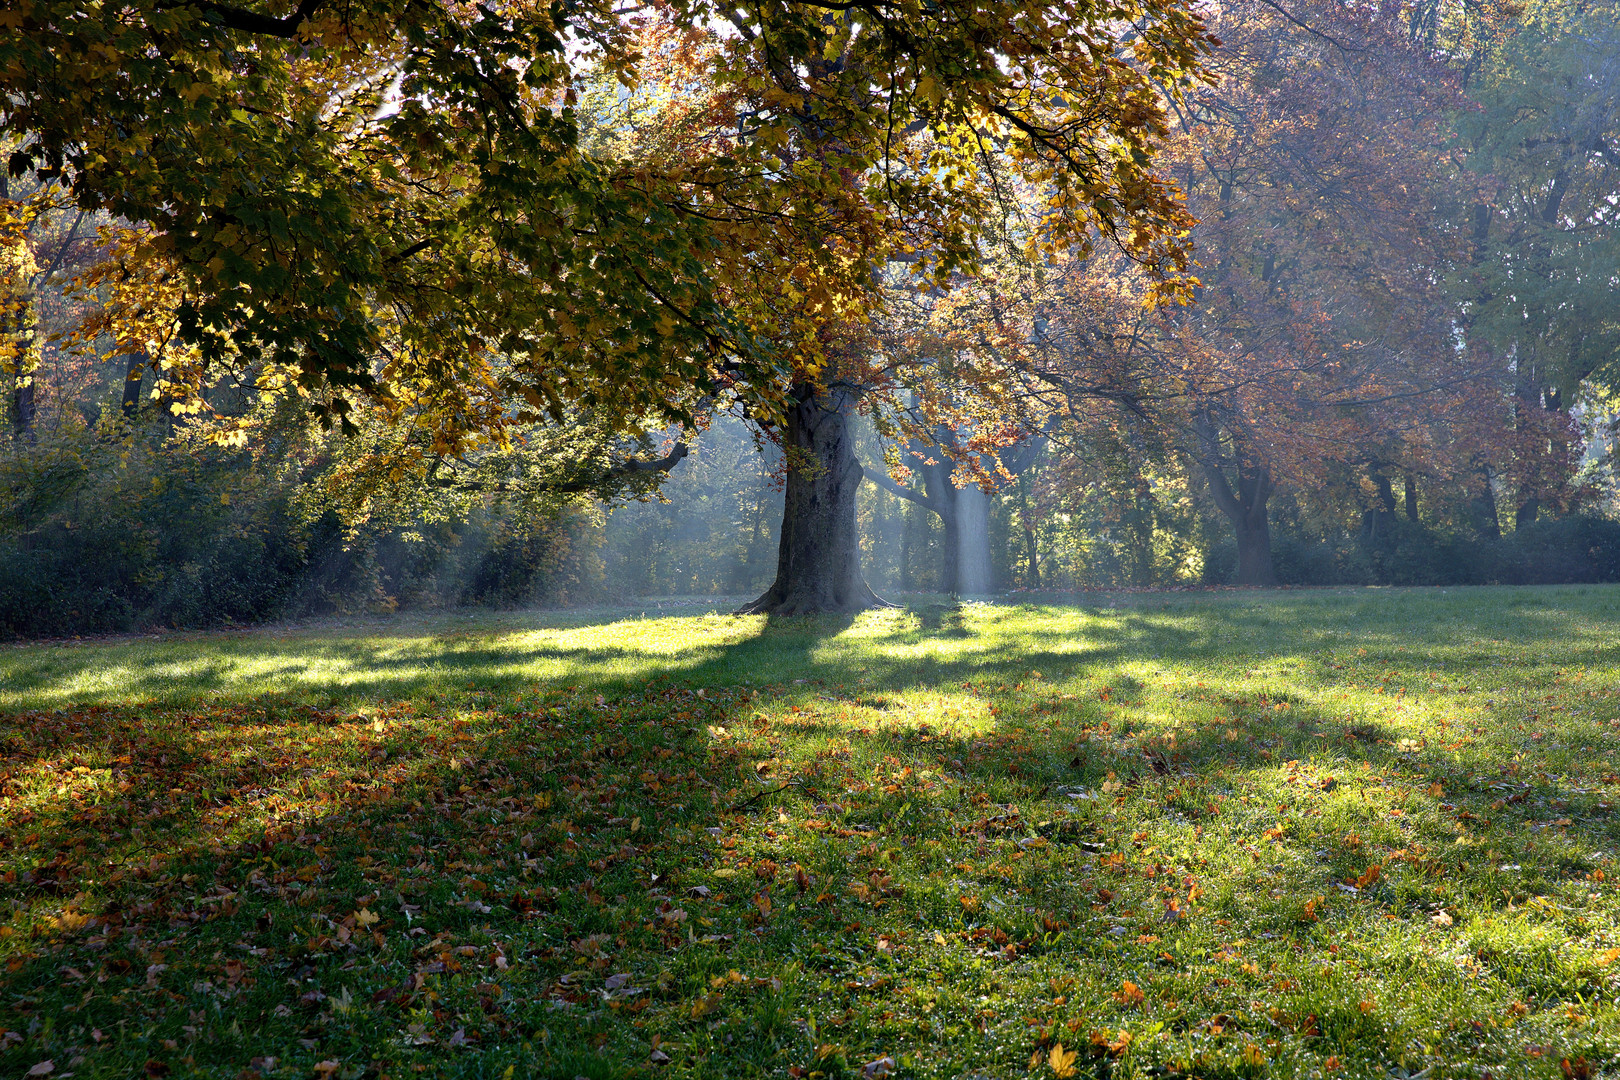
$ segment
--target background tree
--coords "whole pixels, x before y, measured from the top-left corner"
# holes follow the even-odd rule
[[[1456,92],[1445,70],[1409,39],[1408,26],[1390,12],[1308,4],[1283,11],[1270,4],[1224,6],[1216,27],[1224,42],[1220,83],[1188,100],[1175,167],[1198,217],[1204,287],[1184,320],[1205,344],[1186,373],[1190,423],[1187,450],[1237,537],[1239,583],[1272,583],[1267,506],[1278,485],[1321,486],[1324,467],[1353,463],[1366,472],[1379,496],[1391,470],[1415,471],[1434,443],[1417,436],[1470,393],[1484,392],[1485,366],[1455,348],[1451,310],[1439,285],[1461,254],[1458,212],[1468,196],[1453,162],[1442,153],[1444,111]]]
[[[1533,522],[1545,501],[1559,498],[1561,479],[1567,476],[1567,415],[1588,380],[1610,392],[1620,384],[1620,308],[1615,301],[1620,251],[1615,202],[1620,196],[1620,11],[1614,4],[1533,3],[1510,30],[1481,52],[1467,87],[1469,107],[1457,110],[1455,126],[1470,169],[1481,175],[1482,190],[1473,217],[1474,258],[1456,280],[1471,342],[1502,357],[1511,368],[1515,400],[1517,524]]]

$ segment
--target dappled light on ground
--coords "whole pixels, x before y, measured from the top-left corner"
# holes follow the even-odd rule
[[[1130,596],[1113,607],[937,606],[836,619],[696,618],[377,625],[14,649],[0,655],[7,714],[0,723],[0,1072],[87,1076],[627,1076],[1214,1076],[1592,1076],[1620,1050],[1620,931],[1615,922],[1620,675],[1606,645],[1620,632],[1620,593],[1599,589]]]

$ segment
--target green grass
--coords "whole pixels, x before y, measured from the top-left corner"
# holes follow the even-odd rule
[[[713,615],[463,617],[0,648],[0,1076],[21,1076],[49,1061],[56,1077],[746,1077],[1290,1076],[1579,1077],[1620,1069],[1620,926],[1616,925],[1620,590],[1601,588],[1128,595],[1111,607],[932,606],[844,619],[771,621]]]

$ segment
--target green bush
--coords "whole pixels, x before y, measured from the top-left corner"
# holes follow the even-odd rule
[[[1371,538],[1364,535],[1303,536],[1279,530],[1273,533],[1272,554],[1279,584],[1297,586],[1375,585],[1420,586],[1487,584],[1515,585],[1620,582],[1620,522],[1593,516],[1577,515],[1541,520],[1499,538],[1471,537],[1442,531],[1399,518],[1385,524],[1382,534]],[[1219,585],[1231,583],[1237,560],[1236,546],[1229,537],[1213,542],[1205,552],[1204,583]]]
[[[0,453],[0,637],[66,636],[139,630],[153,626],[197,627],[412,605],[513,604],[580,599],[600,585],[592,518],[569,511],[537,515],[497,504],[477,511],[472,521],[388,522],[351,529],[324,497],[307,462],[255,460],[248,451],[182,443],[159,430],[133,431],[115,423],[99,429],[71,428]]]

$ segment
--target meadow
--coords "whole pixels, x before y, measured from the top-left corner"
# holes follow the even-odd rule
[[[1620,1067],[1619,895],[1620,588],[1143,593],[1049,605],[930,603],[847,618],[773,619],[706,613],[503,613],[0,647],[0,1076],[157,1078],[672,1077],[910,1078],[1131,1077],[1596,1078]]]

